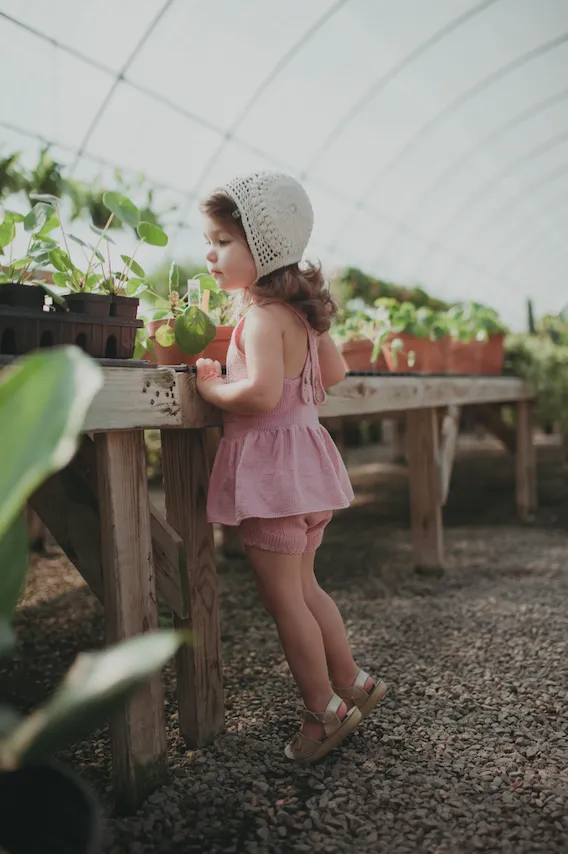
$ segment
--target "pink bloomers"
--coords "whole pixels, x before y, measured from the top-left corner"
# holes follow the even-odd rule
[[[276,518],[247,518],[240,524],[244,546],[254,546],[263,550],[277,552],[285,554],[302,554],[308,552],[315,552],[321,544],[325,528],[333,515],[331,510],[300,515]]]

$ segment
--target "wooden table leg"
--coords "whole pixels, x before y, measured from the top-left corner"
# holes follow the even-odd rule
[[[206,520],[206,500],[209,477],[209,465],[208,440],[204,429],[189,430],[162,430],[162,468],[168,521],[183,539],[185,545],[189,608],[189,617],[183,621],[174,616],[174,625],[191,630],[194,636],[194,644],[182,648],[177,655],[177,682],[180,732],[190,747],[200,747],[224,729],[224,711],[218,589],[212,527]]]
[[[525,400],[517,402],[516,411],[516,455],[515,459],[516,475],[516,502],[518,515],[522,521],[531,521],[534,517],[537,505],[536,484],[536,462],[533,438],[532,405],[530,401]]]
[[[158,618],[153,565],[145,449],[142,431],[121,431],[97,434],[95,438],[101,531],[101,547],[107,643],[113,644],[127,638],[156,629],[158,625]],[[159,672],[137,693],[124,710],[115,715],[111,723],[111,738],[117,801],[121,808],[131,809],[144,799],[150,791],[163,782],[167,775],[166,734],[162,678]]]
[[[439,467],[438,463],[439,453],[438,425],[436,408],[412,410],[407,413],[407,450],[409,469],[410,501],[413,554],[415,569],[427,571],[443,571],[444,554],[443,549],[443,535]]]

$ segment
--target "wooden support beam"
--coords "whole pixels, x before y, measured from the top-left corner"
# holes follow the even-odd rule
[[[515,463],[516,471],[516,497],[517,511],[521,520],[528,522],[534,519],[537,506],[536,477],[536,463],[533,436],[532,405],[527,401],[519,401],[516,408],[516,418],[517,424],[516,435],[517,439]]]
[[[431,408],[409,412],[407,416],[407,451],[409,467],[409,475],[413,560],[416,569],[426,571],[442,571],[444,562],[442,516],[440,495],[438,459],[438,427],[436,410]]]
[[[70,464],[43,484],[30,500],[30,504],[45,523],[60,547],[83,577],[100,602],[104,604],[101,563],[100,540],[100,526],[95,445],[89,437],[84,436],[77,453]],[[185,568],[185,547],[182,539],[150,501],[150,525],[156,586],[159,600],[167,604],[181,619],[188,616],[188,593]]]
[[[192,631],[195,641],[193,645],[183,647],[177,654],[177,683],[180,732],[190,747],[198,747],[213,739],[224,727],[224,712],[219,612],[218,583],[215,564],[212,526],[206,522],[206,503],[209,475],[209,458],[208,441],[205,430],[163,430],[162,435],[162,465],[167,519],[182,538],[186,552],[185,568],[189,595],[189,617],[183,621],[174,616],[174,625]]]
[[[150,516],[143,431],[98,434],[95,439],[101,532],[101,555],[102,561],[107,643],[111,644],[159,628],[150,528]],[[117,799],[121,809],[132,809],[167,778],[167,757],[164,700],[161,674],[157,673],[138,691],[125,708],[116,714],[111,722],[111,742]]]
[[[504,422],[500,415],[500,408],[499,404],[479,404],[471,407],[473,418],[484,426],[490,434],[497,438],[510,453],[514,454],[516,447],[516,436],[514,428]]]
[[[29,548],[32,552],[41,553],[45,553],[45,547],[47,531],[44,523],[29,503],[26,506],[26,519],[28,544]]]
[[[448,409],[443,419],[442,424],[439,454],[440,501],[443,507],[447,502],[452,471],[459,430],[460,418],[460,408],[452,404]]]
[[[101,564],[101,548],[99,511],[97,498],[89,487],[73,467],[69,466],[46,480],[29,499],[29,503],[43,521],[58,544],[83,577],[96,597],[104,605],[104,595]]]

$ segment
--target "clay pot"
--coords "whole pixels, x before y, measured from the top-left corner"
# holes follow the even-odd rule
[[[234,326],[218,326],[215,339],[199,354],[191,355],[183,352],[176,343],[169,347],[162,347],[155,339],[156,330],[161,326],[166,325],[173,329],[174,325],[174,320],[171,318],[151,321],[147,325],[148,333],[154,347],[158,365],[195,365],[198,358],[208,358],[219,361],[222,365],[226,365],[227,353]]]
[[[373,344],[368,338],[363,338],[342,343],[340,348],[344,364],[347,371],[354,371],[359,372],[368,371],[372,371],[371,356],[373,349]]]
[[[403,333],[391,335],[389,340],[384,344],[382,348],[389,371],[401,373],[411,372],[416,373],[434,373],[438,374],[447,372],[449,339],[445,338],[434,341],[428,338],[421,338]],[[394,355],[390,343],[395,337],[403,341],[403,349]],[[408,363],[408,356],[411,351],[414,355],[414,362],[410,367]]]
[[[482,357],[483,351],[486,345],[485,342],[476,340],[468,341],[452,340],[450,344],[449,353],[449,372],[453,374],[477,374],[481,373]]]
[[[480,373],[486,375],[499,375],[503,372],[504,354],[504,334],[498,333],[490,336],[484,346],[481,355],[481,362]]]

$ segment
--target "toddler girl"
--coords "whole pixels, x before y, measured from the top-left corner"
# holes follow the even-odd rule
[[[235,179],[213,193],[202,205],[209,271],[224,292],[240,292],[249,309],[234,330],[227,357],[227,379],[222,378],[220,364],[203,358],[197,361],[197,388],[204,399],[224,410],[224,433],[212,471],[208,499],[208,521],[239,526],[262,602],[276,623],[283,650],[305,704],[302,727],[285,750],[286,757],[306,763],[316,762],[341,742],[383,697],[388,689],[382,680],[375,682],[355,664],[338,608],[314,577],[314,557],[333,510],[347,507],[354,496],[346,470],[329,433],[319,424],[317,406],[325,401],[325,390],[345,378],[343,361],[328,332],[335,306],[318,267],[299,264],[311,234],[314,214],[308,197],[296,179],[278,172],[258,172]]]

